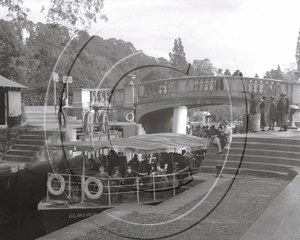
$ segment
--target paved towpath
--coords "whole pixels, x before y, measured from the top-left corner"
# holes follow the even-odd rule
[[[289,184],[277,197],[254,224],[250,228],[241,239],[242,240],[299,240],[300,238],[300,175],[298,174]],[[293,168],[299,173],[300,167]]]
[[[193,201],[199,197],[205,194],[211,190],[212,186],[216,187],[232,179],[234,175],[224,175],[220,178],[216,178],[214,174],[203,173],[199,173],[194,176],[195,180],[202,180],[206,181],[194,187],[183,192],[183,194],[180,194],[158,205],[154,206],[145,205],[137,204],[124,204],[88,218],[74,224],[42,237],[38,240],[71,240],[93,231],[112,222],[121,217],[123,217],[135,211],[143,213],[152,213],[169,214],[177,210]]]

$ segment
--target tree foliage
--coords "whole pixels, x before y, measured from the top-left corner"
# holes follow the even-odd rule
[[[47,104],[53,104],[53,83],[49,82],[53,70],[59,74],[60,82],[57,83],[57,94],[61,94],[63,88],[62,77],[67,76],[69,72],[73,79],[73,83],[69,85],[69,100],[72,100],[72,96],[74,88],[112,88],[120,78],[133,69],[143,67],[130,73],[136,76],[135,83],[144,82],[160,79],[166,79],[174,77],[174,71],[167,68],[175,64],[175,60],[171,63],[167,59],[150,57],[137,50],[132,43],[124,41],[120,39],[104,39],[99,36],[93,36],[92,40],[85,46],[86,42],[92,38],[86,31],[78,31],[75,38],[72,37],[68,28],[54,24],[47,24],[27,22],[26,29],[28,34],[24,34],[24,30],[21,26],[17,27],[11,22],[0,20],[0,74],[5,77],[28,87],[30,89],[22,91],[22,98],[24,105],[44,105],[48,86],[50,86]],[[213,75],[216,70],[208,59],[202,60],[194,60],[191,69],[192,75]],[[129,78],[124,78],[117,87],[121,89]],[[182,61],[175,57],[178,64],[186,63],[186,61]],[[178,41],[182,53],[183,49],[181,41]],[[163,66],[165,67],[152,67],[155,65]],[[81,54],[77,55],[82,48]]]
[[[300,71],[300,29],[299,31],[298,39],[297,43],[296,52],[295,58],[296,56],[297,70]]]
[[[179,69],[180,71],[187,72],[188,66],[188,64],[185,55],[184,48],[182,43],[181,38],[175,39],[174,46],[171,53],[169,53],[170,61],[170,65],[175,68]],[[176,72],[172,72],[172,75],[175,76],[181,76],[183,75]]]
[[[246,112],[245,106],[240,106],[220,105],[215,105],[211,106],[207,106],[198,108],[189,109],[188,112],[188,117],[194,121],[201,121],[202,119],[201,112],[206,111],[210,113],[212,117],[212,121],[215,122],[219,122],[224,119],[228,120],[229,121],[241,121],[243,118],[243,116]]]
[[[41,12],[46,12],[46,18],[47,22],[51,22],[53,24],[60,24],[66,26],[70,29],[74,29],[80,24],[85,27],[83,28],[88,30],[91,26],[92,22],[97,22],[97,19],[107,20],[107,17],[101,13],[103,6],[104,0],[52,0],[49,7],[42,6]],[[23,7],[23,0],[0,0],[0,5],[8,10],[8,14],[5,16],[17,23],[22,24],[27,22],[27,13],[30,12],[30,9]]]
[[[210,60],[206,58],[202,60],[193,60],[192,66],[191,69],[191,74],[189,75],[200,76],[212,76],[217,71],[215,67],[213,67],[213,65],[210,61]]]
[[[282,73],[281,69],[279,64],[277,67],[277,69],[271,69],[271,70],[266,72],[264,78],[268,78],[272,79],[283,80],[283,71]]]
[[[22,0],[0,0],[0,6],[6,8],[8,13],[7,13],[6,17],[11,19],[15,22],[20,24],[21,23],[25,22],[27,19],[27,13],[31,10],[22,6],[23,2]]]
[[[227,68],[224,73],[225,76],[231,76],[231,73]]]

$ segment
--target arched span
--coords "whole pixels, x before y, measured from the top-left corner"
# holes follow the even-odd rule
[[[142,116],[137,122],[142,125],[147,134],[154,133],[170,132],[170,121],[173,115],[173,108],[169,108],[165,109],[162,109],[157,111],[151,112],[148,113]]]

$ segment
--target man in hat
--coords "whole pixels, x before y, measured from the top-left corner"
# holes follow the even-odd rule
[[[134,158],[133,159],[129,161],[128,166],[130,166],[133,172],[135,173],[139,173],[140,167],[140,162],[138,158],[138,155],[136,154],[134,154]]]
[[[261,131],[265,131],[265,126],[268,126],[269,121],[268,119],[269,113],[268,115],[269,109],[269,105],[267,101],[267,97],[263,96],[262,98],[262,102],[260,104],[261,122],[260,120],[261,130]]]
[[[286,92],[282,92],[281,94],[280,92],[280,99],[277,106],[278,118],[278,125],[280,126],[280,130],[278,131],[287,131],[287,116],[289,113],[289,101],[287,97],[286,99]]]
[[[275,97],[273,96],[271,96],[270,99],[271,102],[269,106],[269,127],[268,131],[271,130],[275,131],[274,130],[274,128],[277,117],[277,109],[275,101]]]

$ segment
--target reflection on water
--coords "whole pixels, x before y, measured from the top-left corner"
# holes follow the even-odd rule
[[[0,239],[3,240],[32,240],[40,237],[45,235],[46,234],[44,228],[43,222],[38,212],[36,212],[29,218],[24,220],[19,225],[17,221],[8,223],[0,226]]]

